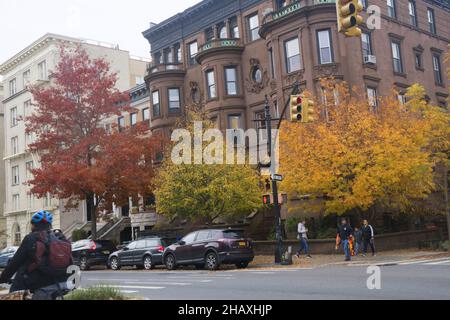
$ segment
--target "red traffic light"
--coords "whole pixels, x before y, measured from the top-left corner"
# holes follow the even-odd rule
[[[297,99],[297,104],[301,105],[303,102],[302,96],[301,98],[300,95]]]
[[[266,205],[270,205],[272,203],[271,198],[271,196],[269,195],[264,195],[263,198],[263,204]]]

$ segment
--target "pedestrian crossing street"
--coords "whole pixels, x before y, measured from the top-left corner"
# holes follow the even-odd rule
[[[282,273],[291,273],[300,271],[303,269],[283,269],[279,270],[246,270],[234,271],[236,270],[214,272],[198,271],[152,272],[85,272],[82,276],[82,288],[87,288],[100,285],[111,286],[118,289],[125,294],[134,294],[138,295],[143,293],[156,292],[163,290],[176,289],[194,287],[217,287],[231,280],[237,280],[238,276],[244,272],[246,276],[255,277],[255,281],[260,280],[262,276],[267,276],[276,275]]]

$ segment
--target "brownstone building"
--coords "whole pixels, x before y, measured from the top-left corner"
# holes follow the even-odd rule
[[[253,121],[262,115],[265,94],[272,99],[274,116],[279,115],[289,96],[296,81],[300,82],[300,87],[320,96],[321,90],[318,80],[324,76],[331,76],[363,88],[372,102],[377,103],[375,98],[391,94],[393,89],[400,93],[399,99],[405,99],[402,95],[407,87],[417,82],[425,86],[429,99],[443,107],[447,107],[448,83],[444,62],[450,39],[450,2],[445,0],[360,0],[365,9],[363,15],[367,20],[369,7],[374,4],[381,9],[381,29],[371,30],[364,24],[362,38],[347,38],[337,32],[337,20],[334,0],[226,0],[205,0],[185,11],[151,27],[143,33],[151,46],[153,62],[150,66],[146,80],[149,90],[151,106],[151,125],[154,130],[170,128],[183,111],[183,107],[194,102],[203,103],[221,129],[240,127],[244,129],[258,125]]]

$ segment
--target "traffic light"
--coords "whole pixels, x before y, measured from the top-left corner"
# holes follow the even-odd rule
[[[305,97],[303,97],[302,100],[302,123],[309,123],[314,121],[315,119],[315,105],[314,101]]]
[[[363,22],[363,18],[359,14],[363,8],[358,0],[337,0],[336,4],[338,21],[338,31],[345,34],[348,37],[360,37],[362,33],[361,29],[359,27]]]
[[[293,122],[301,122],[303,119],[303,108],[302,110],[303,99],[301,95],[292,95],[290,101],[290,120]]]
[[[266,195],[264,195],[263,198],[263,204],[266,205],[271,205],[273,201],[272,200],[272,195],[268,194]]]

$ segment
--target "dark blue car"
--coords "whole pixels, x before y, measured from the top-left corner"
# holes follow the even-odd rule
[[[17,251],[19,247],[8,247],[0,251],[0,268],[6,268],[6,267],[14,256]]]

